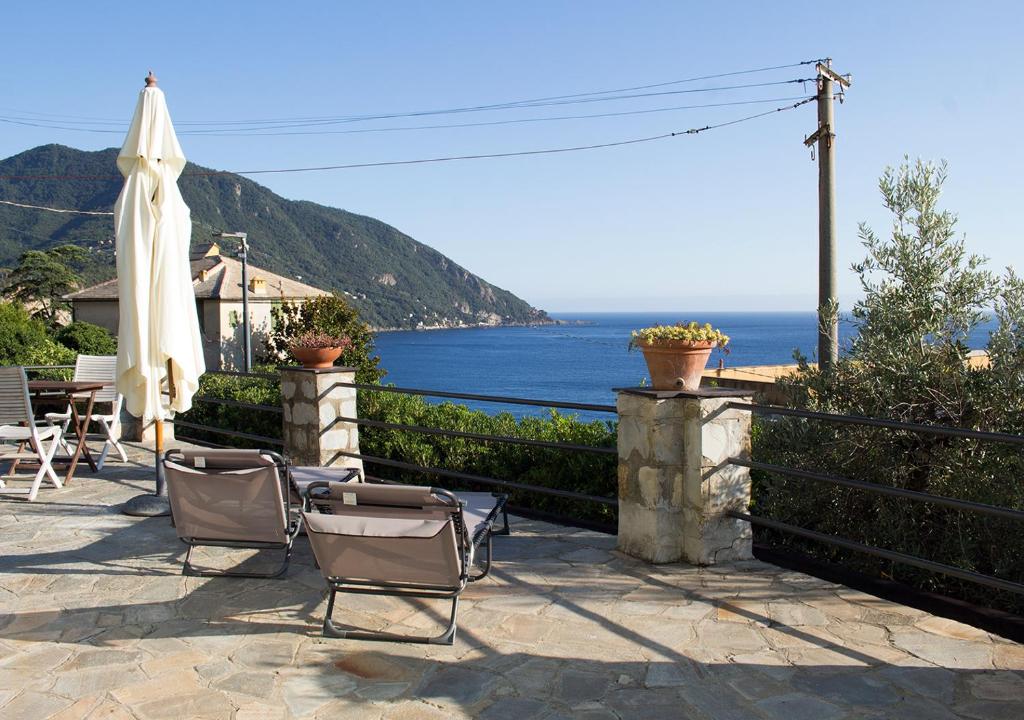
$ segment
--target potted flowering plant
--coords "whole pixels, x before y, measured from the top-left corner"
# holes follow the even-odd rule
[[[337,337],[315,330],[301,333],[290,341],[289,348],[292,355],[307,368],[329,368],[345,349],[351,346],[351,339],[345,336]]]
[[[652,390],[696,390],[700,384],[700,379],[712,350],[716,347],[725,350],[730,338],[708,323],[701,325],[694,321],[687,323],[677,323],[673,325],[658,325],[632,331],[629,349],[638,349],[642,351],[651,376]]]

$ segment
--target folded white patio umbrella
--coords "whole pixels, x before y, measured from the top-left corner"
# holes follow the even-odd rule
[[[187,161],[175,135],[163,94],[151,72],[142,90],[127,137],[116,161],[125,183],[114,208],[119,306],[117,389],[124,396],[126,410],[146,422],[157,422],[157,496],[165,491],[159,470],[162,445],[162,420],[174,412],[187,412],[205,368],[189,260],[191,229],[190,212],[175,184]],[[170,396],[162,395],[169,388]]]

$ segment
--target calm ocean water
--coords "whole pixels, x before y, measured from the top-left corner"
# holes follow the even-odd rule
[[[626,351],[631,330],[659,323],[666,324],[691,318],[675,313],[580,313],[552,315],[571,324],[554,326],[391,332],[378,334],[376,343],[382,366],[389,372],[383,382],[405,387],[600,404],[615,404],[613,387],[636,386],[648,375],[641,353]],[[809,355],[816,349],[816,315],[812,313],[732,313],[701,313],[693,318],[713,324],[731,337],[729,356],[714,352],[709,367],[724,358],[726,367],[789,363],[796,347]],[[510,411],[519,414],[545,411],[490,403],[466,403],[491,412]],[[841,327],[841,343],[850,333],[849,326]],[[973,339],[972,346],[984,345],[984,336]],[[585,417],[611,417],[586,413]]]

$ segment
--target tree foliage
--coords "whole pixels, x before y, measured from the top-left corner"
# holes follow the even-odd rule
[[[76,269],[88,256],[83,249],[73,245],[61,245],[44,251],[31,250],[22,254],[16,267],[8,273],[3,293],[8,297],[24,304],[32,309],[32,315],[53,328],[57,325],[61,312],[69,310],[69,304],[61,297],[81,287],[81,278]]]
[[[76,353],[51,338],[44,323],[30,316],[24,307],[17,303],[0,302],[0,365],[60,365],[74,363]]]
[[[985,258],[969,253],[956,228],[957,216],[937,206],[947,168],[919,161],[886,171],[879,182],[883,201],[893,217],[892,233],[884,238],[862,223],[859,235],[868,255],[853,268],[859,277],[864,297],[853,308],[852,321],[857,331],[837,363],[824,371],[798,356],[799,372],[786,383],[796,405],[810,410],[884,418],[911,423],[1024,433],[1024,284],[1011,270],[998,277],[985,268]],[[935,435],[793,419],[762,422],[755,437],[755,459],[790,467],[820,471],[884,485],[1024,510],[1024,459],[1014,446]],[[1011,522],[849,488],[761,473],[756,476],[754,502],[759,513],[796,525],[1024,583],[1024,540]],[[849,564],[871,573],[1004,608],[1024,610],[1022,600],[938,574],[843,551],[777,533],[760,532],[761,540]],[[994,314],[997,324],[988,341],[989,365],[972,362],[967,337]]]
[[[117,353],[117,338],[104,328],[87,322],[77,321],[55,331],[54,340],[79,353],[90,355],[112,355]]]
[[[280,358],[286,358],[293,362],[297,362],[290,352],[289,347],[291,340],[307,332],[320,332],[336,337],[348,337],[352,342],[336,361],[335,365],[356,367],[356,382],[373,384],[378,382],[387,373],[379,367],[380,358],[374,354],[373,334],[367,324],[361,321],[358,311],[350,305],[338,294],[309,298],[303,304],[285,303],[272,309],[273,318],[269,346]]]

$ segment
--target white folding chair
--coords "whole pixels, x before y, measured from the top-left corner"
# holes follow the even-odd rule
[[[53,469],[52,461],[57,448],[61,442],[62,432],[59,426],[37,426],[33,415],[25,370],[21,367],[0,367],[0,441],[15,442],[17,446],[6,445],[0,446],[0,460],[38,460],[39,468],[28,493],[28,500],[35,500],[44,475],[59,489],[63,485]],[[27,443],[33,452],[27,452],[23,449]],[[6,486],[0,477],[0,487]],[[43,443],[49,439],[49,447]]]
[[[123,462],[127,460],[127,453],[119,441],[120,431],[120,414],[123,402],[123,396],[117,392],[115,386],[111,385],[96,392],[95,403],[111,403],[111,413],[93,413],[88,420],[98,423],[105,435],[105,442],[101,453],[97,461],[97,470],[102,468],[111,449],[115,449]],[[116,356],[103,356],[79,355],[76,360],[74,375],[74,381],[105,381],[113,383],[116,379]],[[68,430],[72,417],[70,404],[63,413],[46,413],[46,419],[50,424],[62,426],[62,444],[69,455],[72,451],[67,445]]]

